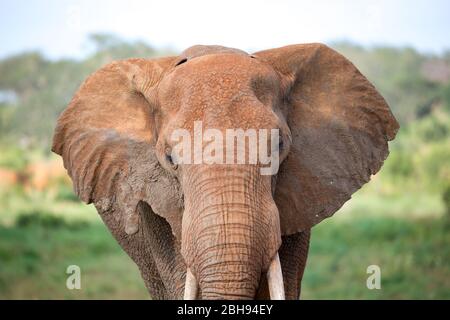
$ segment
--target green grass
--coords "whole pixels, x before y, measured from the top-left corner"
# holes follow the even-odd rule
[[[137,268],[120,248],[101,221],[95,222],[78,221],[68,222],[62,218],[42,212],[33,212],[19,215],[14,226],[0,226],[0,298],[7,299],[29,298],[34,299],[52,299],[121,298],[125,299],[134,298],[148,298],[146,290],[140,278]],[[81,290],[67,290],[66,285],[66,280],[68,276],[65,272],[68,266],[73,264],[81,267]]]
[[[311,247],[302,290],[302,299],[450,299],[450,280],[448,276],[450,267],[450,222],[438,197],[426,196],[385,197],[367,194],[363,191],[357,194],[335,217],[328,219],[313,229]],[[92,207],[73,201],[69,195],[57,201],[49,195],[37,193],[29,194],[16,190],[0,196],[0,299],[30,298],[35,299],[116,299],[149,299],[148,295],[136,267],[117,244]],[[81,267],[81,290],[67,290],[66,285],[66,268],[73,263]],[[368,290],[366,286],[366,268],[373,263],[381,268],[381,290]]]
[[[311,249],[303,284],[303,293],[302,298],[307,299],[442,299],[450,299],[450,283],[449,274],[450,252],[450,221],[445,221],[446,217],[409,219],[388,217],[379,218],[371,217],[360,217],[340,223],[329,220],[315,227],[312,234]],[[368,265],[378,265],[381,270],[381,290],[368,290],[366,286],[366,279],[370,276],[366,272]]]

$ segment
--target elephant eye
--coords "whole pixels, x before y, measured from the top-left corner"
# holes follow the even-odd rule
[[[171,166],[173,170],[176,170],[178,167],[178,163],[175,163],[175,162],[171,154],[171,153],[166,151],[166,156],[165,156],[167,163]]]
[[[289,151],[291,145],[290,141],[290,137],[288,136],[283,135],[283,136],[280,135],[279,139],[278,150],[281,162],[282,161],[283,161]]]
[[[280,153],[284,150],[284,143],[282,139],[281,140],[280,138],[279,143],[278,149]]]
[[[167,154],[166,157],[166,159],[172,166],[174,163],[171,155]]]

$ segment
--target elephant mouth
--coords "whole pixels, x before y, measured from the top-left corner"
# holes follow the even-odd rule
[[[277,252],[271,261],[268,269],[266,274],[270,295],[270,300],[285,300],[285,296],[283,279],[281,265],[278,252]],[[194,300],[198,298],[198,291],[199,286],[197,280],[189,268],[187,268],[185,285],[184,300]]]

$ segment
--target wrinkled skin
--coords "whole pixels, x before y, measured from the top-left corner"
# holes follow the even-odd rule
[[[337,211],[381,166],[388,154],[387,142],[395,137],[398,125],[385,101],[349,61],[324,45],[308,44],[291,46],[259,52],[251,55],[239,50],[215,46],[193,46],[179,56],[156,59],[132,59],[115,62],[102,68],[86,80],[59,119],[54,138],[53,151],[61,155],[79,197],[87,203],[94,203],[102,218],[122,247],[137,264],[151,296],[155,299],[183,299],[187,267],[191,270],[199,286],[198,299],[270,299],[266,275],[271,260],[279,253],[286,299],[298,299],[308,251],[311,227]],[[174,164],[170,156],[174,143],[170,138],[174,130],[185,129],[193,134],[194,121],[203,121],[204,128],[227,129],[280,129],[279,147],[281,166],[276,175],[260,175],[260,164]]]

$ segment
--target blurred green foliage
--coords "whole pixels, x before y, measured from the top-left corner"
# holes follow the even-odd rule
[[[60,183],[58,189],[57,187],[57,192],[55,197],[55,201],[66,201],[79,202],[79,199],[73,190],[72,186],[67,184],[68,183]]]
[[[43,211],[37,210],[33,210],[28,212],[19,212],[16,218],[15,226],[19,228],[32,227],[41,227],[45,228],[52,229],[62,228],[70,230],[75,230],[80,229],[87,226],[88,224],[87,222],[82,220],[76,221],[67,222],[63,217],[54,215],[50,215]]]
[[[64,59],[54,61],[47,59],[38,52],[33,52],[21,54],[4,59],[0,63],[0,92],[8,97],[12,94],[13,98],[0,100],[0,134],[2,138],[11,137],[22,144],[48,148],[50,144],[51,134],[56,122],[57,117],[69,102],[75,91],[88,75],[103,65],[113,60],[134,57],[153,57],[157,55],[165,55],[171,53],[162,51],[157,51],[142,42],[125,42],[112,35],[104,34],[95,34],[90,37],[90,42],[95,46],[95,52],[84,60]]]
[[[23,170],[29,162],[29,158],[28,154],[25,149],[18,146],[12,145],[7,146],[4,142],[3,148],[1,149],[0,160],[0,167],[5,168],[17,170]]]
[[[378,176],[382,180],[384,189],[391,193],[395,193],[408,191],[415,192],[421,192],[442,193],[445,187],[450,180],[450,114],[442,110],[434,112],[428,116],[414,121],[404,126],[400,131],[396,139],[390,143],[390,154]]]
[[[443,195],[443,201],[444,203],[447,216],[450,222],[450,183],[449,183],[444,190]]]
[[[134,57],[152,57],[173,54],[168,50],[157,50],[141,42],[126,42],[115,36],[106,34],[93,34],[88,41],[95,47],[94,53],[81,60],[69,59],[49,60],[37,52],[29,52],[9,57],[0,61],[0,102],[0,132],[2,136],[11,135],[29,143],[48,146],[56,118],[69,102],[73,94],[87,76],[101,66],[113,60]],[[418,119],[429,115],[436,109],[450,110],[450,53],[434,56],[422,54],[410,48],[400,48],[378,47],[368,49],[347,43],[337,43],[332,46],[352,61],[375,85],[387,100],[400,123],[403,127]],[[441,136],[446,133],[436,129],[428,139],[434,139],[434,134]]]
[[[411,48],[376,47],[369,49],[346,43],[338,43],[333,46],[341,53],[353,62],[367,78],[373,82],[385,98],[402,126],[404,126],[417,119],[428,115],[436,108],[444,108],[447,112],[450,111],[450,51],[439,56],[422,54]]]

